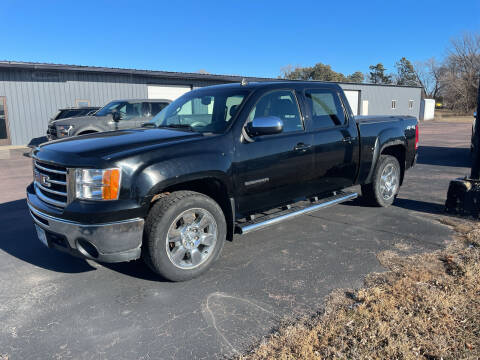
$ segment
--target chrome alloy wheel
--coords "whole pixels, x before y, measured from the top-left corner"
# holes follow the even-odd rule
[[[171,224],[166,237],[166,252],[171,262],[177,267],[183,269],[192,269],[202,264],[213,254],[213,250],[217,240],[217,224],[215,219],[209,211],[201,208],[192,208],[181,213]]]
[[[381,175],[380,184],[380,192],[384,200],[388,200],[395,195],[399,185],[399,180],[398,171],[397,167],[392,164],[388,164],[383,170]]]

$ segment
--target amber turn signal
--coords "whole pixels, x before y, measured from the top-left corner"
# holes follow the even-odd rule
[[[119,192],[120,188],[120,169],[109,169],[104,171],[102,181],[103,186],[102,187],[102,200],[114,200],[118,199]]]

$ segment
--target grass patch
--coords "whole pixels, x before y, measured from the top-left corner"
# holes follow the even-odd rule
[[[379,261],[390,271],[379,274],[370,274],[365,281],[365,288],[352,292],[335,291],[327,301],[325,312],[317,317],[284,327],[240,359],[246,360],[269,359],[412,359],[480,359],[480,224],[456,219],[448,219],[441,222],[455,228],[458,234],[445,249],[429,253],[401,256],[391,250],[378,254]]]

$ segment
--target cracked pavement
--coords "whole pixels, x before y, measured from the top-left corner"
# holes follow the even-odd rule
[[[37,240],[25,201],[25,187],[31,180],[31,163],[17,149],[0,159],[0,320],[0,356],[8,355],[9,360],[47,358],[70,359],[206,359],[230,357],[247,349],[286,320],[316,313],[321,310],[326,296],[334,289],[360,287],[366,273],[383,270],[376,258],[377,253],[386,249],[409,252],[425,251],[442,247],[452,234],[451,230],[436,220],[442,212],[449,181],[469,173],[470,158],[469,149],[470,124],[429,122],[421,124],[419,162],[408,174],[395,205],[387,209],[364,207],[359,199],[303,216],[242,236],[236,236],[233,242],[226,243],[221,257],[209,272],[197,279],[182,283],[165,282],[159,279],[140,262],[117,264],[100,264],[75,258],[46,248]]]

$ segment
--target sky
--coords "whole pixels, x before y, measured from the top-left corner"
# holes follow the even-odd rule
[[[335,71],[350,74],[356,71],[367,72],[370,65],[382,62],[389,71],[393,71],[395,62],[403,56],[415,63],[433,57],[444,58],[450,40],[468,31],[480,33],[480,0],[450,1],[441,0],[353,1],[279,1],[262,0],[198,1],[177,0],[163,1],[90,1],[53,1],[3,0],[0,9],[0,32],[2,40],[0,48],[0,60],[23,61],[188,72],[203,70],[217,74],[230,74],[247,76],[278,77],[283,66],[290,65],[311,66],[318,62],[331,65]]]

